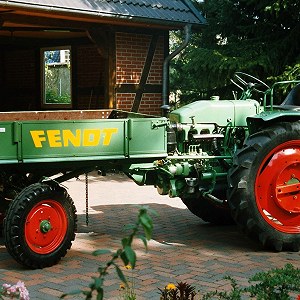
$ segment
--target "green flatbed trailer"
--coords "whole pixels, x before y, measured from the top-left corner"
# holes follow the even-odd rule
[[[94,170],[118,169],[128,173],[129,168],[134,164],[143,164],[167,157],[167,136],[166,127],[169,121],[165,118],[117,111],[112,111],[107,119],[100,118],[108,112],[100,110],[96,111],[34,112],[0,113],[0,126],[0,138],[2,146],[0,150],[1,196],[0,205],[2,219],[5,214],[4,235],[7,249],[18,262],[32,268],[40,268],[53,265],[63,256],[70,247],[76,231],[76,210],[73,202],[65,190],[58,183]],[[12,118],[20,120],[17,121],[9,120]],[[78,119],[70,119],[75,115]]]
[[[15,168],[26,171],[33,169],[42,164],[50,165],[50,169],[76,168],[79,164],[96,166],[104,161],[124,162],[124,160],[132,161],[139,160],[153,161],[156,158],[162,158],[167,156],[165,127],[168,123],[166,118],[144,116],[137,114],[130,114],[130,118],[122,119],[70,120],[42,120],[10,121],[0,122],[0,134],[1,144],[6,146],[0,148],[0,164],[2,169],[10,168]]]

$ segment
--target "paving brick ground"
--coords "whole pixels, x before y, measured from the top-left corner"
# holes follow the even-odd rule
[[[83,176],[78,180],[70,180],[66,185],[76,204],[79,216],[78,233],[71,249],[58,265],[40,270],[28,270],[17,264],[6,251],[3,241],[0,237],[0,283],[15,283],[19,280],[24,281],[29,290],[32,299],[58,299],[61,294],[77,289],[85,289],[91,281],[91,277],[97,275],[97,266],[106,261],[108,256],[93,257],[91,251],[102,248],[114,250],[119,247],[120,240],[124,233],[122,229],[124,225],[135,221],[138,209],[135,204],[147,204],[158,212],[158,216],[154,218],[155,230],[147,253],[140,241],[135,241],[134,246],[138,255],[137,268],[133,271],[125,271],[129,278],[133,278],[138,300],[159,299],[158,287],[162,288],[170,282],[186,281],[195,286],[203,293],[217,288],[226,290],[231,286],[223,277],[230,274],[241,285],[247,285],[249,277],[259,271],[264,271],[277,267],[282,267],[287,263],[291,263],[296,267],[300,267],[299,253],[287,252],[275,253],[262,250],[258,244],[242,235],[235,226],[214,226],[203,222],[188,211],[178,198],[171,199],[167,196],[160,196],[153,187],[139,187],[122,175],[118,174],[109,174],[105,178],[92,173],[89,180],[90,210],[90,226],[85,226],[85,184]],[[120,299],[121,294],[119,290],[120,282],[112,269],[105,282],[105,299]],[[66,299],[83,299],[83,297],[71,296]]]

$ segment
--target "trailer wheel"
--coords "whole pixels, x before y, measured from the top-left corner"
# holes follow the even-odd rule
[[[8,210],[4,224],[4,235],[6,247],[9,253],[21,264],[34,269],[48,267],[57,263],[67,252],[70,248],[75,236],[77,221],[76,210],[73,201],[64,188],[61,187],[54,183],[47,184],[45,183],[36,183],[25,188],[13,201]]]
[[[275,249],[277,251],[286,250],[299,251],[300,239],[300,122],[294,123],[280,123],[262,131],[254,134],[248,138],[242,150],[236,154],[232,167],[228,174],[229,188],[228,198],[233,217],[237,223],[245,233],[252,237],[258,238],[264,247]]]
[[[184,197],[180,198],[183,202],[192,213],[206,222],[218,225],[229,225],[234,223],[228,204],[226,200],[224,200],[223,204],[216,203],[211,200],[209,200],[200,195],[198,195],[192,198]],[[223,191],[213,192],[214,196],[221,199],[225,199],[226,190],[221,190]]]

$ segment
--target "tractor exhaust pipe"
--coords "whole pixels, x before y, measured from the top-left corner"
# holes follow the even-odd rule
[[[162,103],[163,116],[167,116],[168,112],[170,108],[169,103],[169,65],[171,60],[178,54],[188,45],[191,35],[191,24],[189,24],[184,27],[185,37],[184,41],[181,45],[165,58],[163,66],[163,73],[162,94]]]

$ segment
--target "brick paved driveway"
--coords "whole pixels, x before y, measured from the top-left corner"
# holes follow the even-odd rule
[[[7,252],[0,237],[0,283],[15,283],[19,280],[24,281],[29,290],[32,299],[58,299],[61,294],[76,289],[84,289],[91,281],[91,277],[97,274],[97,265],[107,260],[107,256],[92,257],[91,251],[102,248],[114,250],[119,247],[120,239],[123,235],[122,229],[123,225],[134,222],[138,211],[136,204],[147,204],[158,212],[158,216],[154,218],[155,228],[153,238],[149,244],[149,249],[146,253],[141,242],[137,241],[133,243],[138,255],[137,268],[131,273],[127,271],[128,275],[134,279],[138,300],[149,299],[159,299],[158,289],[171,282],[186,281],[204,292],[217,289],[228,289],[230,284],[222,278],[226,275],[231,275],[241,285],[247,285],[248,278],[256,272],[277,267],[283,267],[287,263],[291,263],[300,268],[299,253],[288,252],[275,253],[262,250],[259,245],[245,237],[239,232],[235,226],[213,226],[203,222],[188,211],[178,198],[172,200],[167,196],[160,196],[153,187],[139,187],[122,175],[108,174],[105,178],[92,173],[90,177],[89,191],[90,197],[89,209],[90,213],[90,223],[88,228],[85,224],[85,182],[83,176],[78,180],[71,180],[66,183],[70,194],[75,201],[79,216],[78,233],[71,249],[58,265],[40,270],[27,270],[16,263]],[[120,299],[119,281],[113,269],[105,280],[105,299]],[[73,296],[68,299],[83,299]]]

